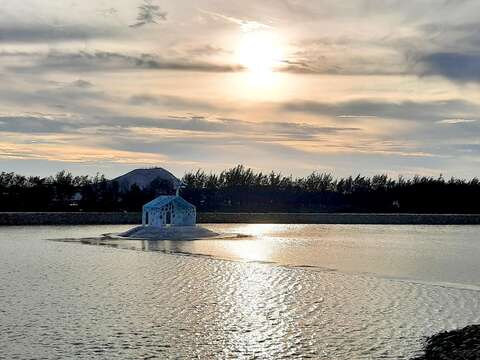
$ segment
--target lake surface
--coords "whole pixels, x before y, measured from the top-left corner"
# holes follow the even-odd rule
[[[205,240],[189,242],[115,241],[101,247],[103,241],[72,242],[50,241],[45,239],[88,238],[104,233],[124,231],[130,226],[80,226],[0,227],[0,359],[115,358],[228,358],[403,359],[407,359],[421,349],[423,337],[441,331],[480,322],[480,227],[470,226],[293,225],[210,225],[214,231],[250,234],[249,238],[230,240]]]

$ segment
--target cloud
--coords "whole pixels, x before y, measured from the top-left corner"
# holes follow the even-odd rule
[[[228,52],[224,49],[220,47],[215,46],[208,44],[204,45],[198,46],[192,48],[186,49],[186,53],[191,56],[197,57],[208,56],[223,54],[227,53]]]
[[[295,50],[285,56],[279,71],[297,74],[358,75],[383,75],[387,76],[408,75],[409,73],[407,58],[400,46],[396,46],[377,36],[367,37],[357,37],[353,35],[324,35],[314,38],[300,40],[292,44]]]
[[[90,82],[85,80],[79,79],[70,84],[72,85],[72,86],[80,88],[85,89],[93,87],[93,84]]]
[[[480,154],[480,144],[476,143],[469,143],[465,144],[462,144],[454,145],[453,148],[462,152],[467,153],[478,155]],[[477,160],[478,162],[478,157]]]
[[[367,115],[361,114],[357,115],[353,114],[350,114],[346,115],[339,115],[336,117],[341,118],[347,118],[347,119],[351,118],[355,119],[368,118],[377,118],[377,116],[375,115]]]
[[[282,71],[286,72],[304,74],[408,76],[441,76],[447,79],[459,82],[478,82],[480,78],[480,26],[476,18],[472,21],[469,16],[467,3],[473,4],[472,1],[438,3],[439,18],[427,17],[414,20],[413,16],[401,18],[407,14],[415,14],[416,5],[389,2],[387,7],[398,8],[390,13],[392,25],[388,26],[381,24],[382,32],[377,30],[368,32],[369,26],[364,24],[360,27],[366,32],[351,31],[356,27],[342,28],[335,32],[326,31],[322,36],[318,28],[312,31],[313,36],[305,36],[303,40],[299,39],[292,44],[297,51],[291,53],[284,59]],[[390,12],[381,2],[370,1],[365,6],[373,16]],[[454,3],[458,6],[456,19],[452,19],[449,14]],[[476,3],[470,13],[480,12],[480,7]],[[355,5],[348,8],[360,11],[359,6]],[[420,8],[429,7],[426,1]],[[457,15],[464,11],[463,18]],[[392,32],[392,27],[398,30]],[[375,24],[374,18],[371,25]]]
[[[39,160],[58,161],[67,163],[103,165],[108,163],[119,164],[146,165],[148,164],[153,165],[166,161],[166,156],[156,153],[143,153],[140,158],[137,152],[119,150],[97,146],[97,147],[74,144],[62,144],[32,143],[28,144],[15,142],[16,143],[7,142],[0,140],[0,159],[8,159],[23,160],[30,159]]]
[[[21,112],[29,110],[44,109],[47,107],[54,110],[47,110],[54,113],[60,109],[74,113],[83,114],[101,114],[106,112],[104,105],[108,103],[116,103],[121,100],[101,90],[96,89],[93,85],[83,80],[68,83],[62,83],[46,86],[43,83],[40,87],[31,89],[27,88],[0,88],[0,96],[4,105],[10,104],[18,108],[17,112]]]
[[[216,104],[206,101],[193,99],[189,97],[183,97],[168,95],[160,95],[138,94],[126,98],[95,88],[91,82],[80,79],[73,82],[56,84],[52,87],[43,86],[38,90],[0,89],[0,97],[5,105],[22,106],[26,109],[42,108],[46,106],[54,108],[58,111],[74,113],[82,117],[102,117],[122,114],[131,106],[139,107],[129,109],[138,112],[145,108],[151,109],[157,107],[162,110],[191,112],[196,111],[214,112],[229,111],[223,103]],[[28,103],[28,108],[23,105]]]
[[[419,36],[423,38],[425,42],[429,41],[431,46],[438,51],[448,49],[452,52],[476,51],[480,45],[480,41],[479,37],[480,33],[480,25],[477,21],[473,22],[469,22],[463,21],[459,23],[454,23],[442,21],[426,23],[418,26]]]
[[[82,41],[94,38],[110,38],[116,36],[116,32],[109,28],[102,28],[85,25],[81,26],[77,25],[72,25],[58,26],[43,24],[4,24],[0,25],[0,43],[47,43],[71,41]]]
[[[9,116],[0,116],[0,132],[36,133],[63,133],[75,130],[78,126],[70,120],[61,115],[55,115],[59,118],[52,117],[51,115],[41,114],[39,115],[31,115]]]
[[[435,53],[424,56],[420,59],[421,70],[420,71],[420,75],[435,75],[442,76],[451,80],[461,82],[480,82],[480,54],[451,53],[441,52],[439,53]]]
[[[418,120],[437,121],[440,119],[462,117],[469,114],[473,114],[479,111],[480,107],[474,103],[462,100],[455,99],[440,101],[427,101],[423,102],[409,101],[400,101],[396,102],[377,100],[363,99],[365,100],[356,100],[334,103],[329,103],[310,101],[303,101],[287,102],[280,106],[284,110],[292,112],[300,112],[344,118],[354,117],[357,118],[372,117],[407,120]]]
[[[316,126],[303,123],[281,122],[266,122],[258,125],[260,131],[287,138],[298,139],[315,138],[316,135],[336,134],[344,132],[358,132],[362,130],[360,128],[352,127]]]
[[[154,4],[152,0],[144,0],[144,3],[140,6],[138,8],[137,22],[129,27],[135,28],[143,26],[149,24],[158,24],[158,21],[165,21],[167,18],[167,13],[161,11],[159,6]]]
[[[473,123],[478,121],[474,119],[462,119],[458,118],[460,119],[444,119],[437,122],[440,124],[444,124],[451,125],[469,123]]]
[[[65,72],[80,71],[84,72],[89,71],[120,71],[130,69],[163,70],[189,71],[196,72],[236,72],[244,70],[241,66],[237,65],[220,64],[204,62],[200,62],[184,59],[164,59],[154,55],[148,54],[133,55],[115,52],[95,51],[85,51],[71,52],[51,51],[47,53],[36,52],[30,53],[22,52],[18,53],[6,52],[0,52],[0,57],[16,57],[24,59],[22,63],[8,66],[9,70],[20,72],[29,73],[42,73],[46,71]]]
[[[112,134],[131,129],[164,130],[171,130],[194,133],[220,133],[240,135],[250,135],[254,137],[288,138],[292,137],[298,139],[312,138],[318,135],[360,131],[360,129],[353,127],[314,126],[309,124],[277,121],[273,122],[255,122],[243,120],[226,118],[209,118],[199,115],[184,117],[157,117],[105,116],[88,117],[74,116],[70,114],[54,114],[29,113],[25,114],[0,116],[0,132],[12,132],[28,134],[35,133],[70,133],[88,129],[101,129]]]
[[[385,60],[381,63],[382,60],[376,61],[368,61],[362,62],[360,58],[357,58],[357,63],[354,58],[348,59],[344,57],[341,64],[336,61],[340,59],[332,58],[327,61],[318,60],[288,61],[282,61],[284,65],[279,67],[277,71],[294,74],[315,75],[352,76],[403,76],[411,74],[400,64],[389,63]]]
[[[139,95],[135,95],[129,98],[128,102],[132,105],[139,106],[143,106],[147,105],[152,106],[159,106],[183,110],[187,109],[208,110],[218,109],[222,106],[220,105],[217,106],[207,102],[203,101],[196,101],[192,99],[188,99],[181,97],[166,95],[157,96],[145,94],[141,94]]]
[[[222,118],[216,118],[212,119],[201,116],[192,116],[192,117],[181,119],[177,118],[171,119],[160,119],[138,118],[139,123],[146,121],[155,124],[156,128],[198,132],[221,133],[240,135],[264,138],[282,138],[292,137],[300,139],[305,138],[312,138],[317,135],[359,131],[360,129],[353,127],[344,127],[316,126],[302,123],[286,122],[256,122],[236,119]],[[125,123],[136,124],[135,119],[131,118],[127,118]]]
[[[98,10],[99,13],[105,17],[113,16],[117,16],[118,14],[118,10],[116,8],[110,7],[111,8],[106,8]]]
[[[235,17],[224,15],[220,13],[213,12],[204,10],[199,10],[203,13],[206,14],[215,19],[219,19],[224,21],[228,23],[232,23],[240,26],[240,29],[244,32],[248,32],[261,30],[272,29],[272,26],[256,21],[237,18]]]
[[[439,76],[458,83],[480,82],[480,25],[476,19],[473,23],[465,15],[465,19],[459,22],[448,18],[448,21],[437,20],[421,24],[413,27],[409,37],[401,37],[389,40],[386,45],[397,48],[404,56],[408,72],[421,77],[426,76]],[[463,5],[467,4],[466,0]]]
[[[91,117],[71,116],[67,114],[38,114],[5,115],[0,117],[0,122],[4,123],[0,128],[0,158],[21,159],[31,159],[95,164],[110,163],[147,163],[152,159],[166,158],[181,162],[187,160],[202,163],[217,159],[240,155],[250,148],[268,152],[283,151],[302,153],[315,145],[331,152],[336,149],[327,149],[338,137],[346,141],[343,135],[360,132],[356,128],[320,126],[306,124],[277,121],[273,122],[258,122],[227,118],[210,118],[202,116],[153,118],[123,116],[125,117]]]

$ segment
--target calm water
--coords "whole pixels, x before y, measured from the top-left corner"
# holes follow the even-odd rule
[[[101,247],[74,242],[45,241],[54,238],[82,238],[126,230],[128,226],[20,227],[0,228],[0,359],[110,358],[261,358],[378,359],[382,358],[407,359],[421,348],[422,337],[443,330],[480,322],[480,252],[479,227],[426,226],[266,225],[211,225],[213,230],[251,234],[249,239],[182,242],[155,242],[119,241]],[[100,246],[100,241],[89,241]]]

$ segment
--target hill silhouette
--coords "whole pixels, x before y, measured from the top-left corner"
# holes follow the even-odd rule
[[[153,168],[146,168],[136,169],[131,171],[112,180],[112,182],[117,182],[121,192],[125,192],[130,190],[132,186],[136,184],[141,190],[145,190],[152,186],[154,182],[167,184],[168,182],[171,188],[175,188],[180,185],[181,181],[170,172],[162,167],[157,167]]]

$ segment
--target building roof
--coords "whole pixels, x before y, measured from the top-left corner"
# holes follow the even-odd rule
[[[144,208],[160,208],[168,204],[173,201],[175,201],[176,205],[182,208],[195,208],[195,206],[191,204],[181,197],[180,196],[172,195],[162,195],[144,205]]]

